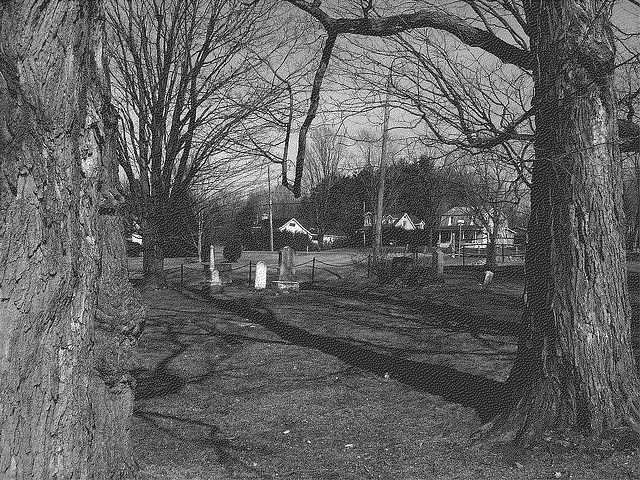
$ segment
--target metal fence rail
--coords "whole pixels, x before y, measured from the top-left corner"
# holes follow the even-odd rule
[[[370,276],[371,264],[370,255],[365,259],[343,263],[327,263],[314,256],[309,260],[294,265],[296,275],[300,281],[308,281],[312,283],[319,280],[330,278],[344,278],[346,269],[352,275]],[[195,284],[208,280],[209,276],[209,263],[182,263],[177,267],[170,267],[165,269],[168,281],[175,281],[179,278],[180,285]],[[252,260],[240,265],[229,267],[227,262],[222,262],[216,266],[220,274],[228,281],[235,282],[244,281],[251,284],[255,276],[256,262]],[[275,279],[279,274],[279,264],[266,264],[267,270],[267,277]]]

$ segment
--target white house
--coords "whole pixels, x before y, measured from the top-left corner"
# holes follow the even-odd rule
[[[302,220],[299,220],[293,217],[284,223],[277,229],[281,232],[289,232],[293,234],[302,234],[307,235],[310,240],[316,244],[318,243],[318,235],[315,229],[310,227],[308,228],[304,225]],[[331,246],[336,240],[347,238],[347,235],[342,232],[335,230],[329,230],[323,234],[323,246]]]
[[[315,239],[315,233],[312,232],[311,229],[307,229],[301,222],[294,217],[292,217],[277,229],[281,232],[289,232],[293,234],[302,234],[307,235],[311,240]]]
[[[343,232],[336,230],[329,230],[323,234],[323,245],[328,246],[334,244],[338,240],[345,239],[349,236]]]
[[[425,223],[424,221],[419,219],[416,216],[405,213],[393,213],[385,214],[382,219],[382,226],[391,226],[408,230],[424,229]],[[364,227],[373,227],[373,212],[366,212],[364,215]]]
[[[485,248],[489,242],[489,231],[479,217],[473,213],[471,208],[465,207],[454,207],[449,210],[440,216],[440,224],[438,234],[438,241],[437,245],[442,248],[452,246],[457,249],[463,248]],[[501,214],[501,221],[498,227],[498,232],[497,245],[513,246],[516,232],[508,227],[508,222],[505,216]],[[493,220],[490,217],[486,223],[492,230],[493,226]]]

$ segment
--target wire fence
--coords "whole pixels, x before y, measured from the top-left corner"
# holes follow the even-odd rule
[[[307,259],[303,253],[301,259],[294,263],[295,280],[302,283],[310,283],[342,279],[361,279],[375,276],[379,271],[378,266],[374,265],[372,255],[360,255],[352,254],[350,259],[344,262],[330,261],[323,254]],[[201,284],[210,280],[209,262],[199,262],[194,259],[182,259],[180,264],[165,267],[165,276],[168,283],[183,286]],[[404,248],[382,249],[379,261],[382,268],[406,268],[431,266],[433,248],[420,251],[410,251]],[[223,284],[235,284],[253,286],[255,280],[257,260],[253,259],[248,261],[235,263],[225,262],[216,262],[215,267]],[[480,249],[462,248],[460,253],[449,252],[446,256],[445,266],[469,266],[484,265],[486,260],[486,250]],[[497,253],[498,264],[516,264],[524,262],[524,249],[516,250],[512,247],[498,246]],[[266,263],[266,280],[268,285],[280,278],[280,258],[275,259],[267,253],[264,258],[272,261]],[[133,270],[133,276],[141,276],[142,272]]]
[[[370,258],[364,261],[360,259],[342,263],[327,263],[314,256],[311,259],[293,264],[296,280],[300,282],[314,282],[338,278],[357,277],[363,278],[371,275],[371,262]],[[167,281],[171,283],[178,283],[182,286],[201,283],[210,280],[210,264],[205,262],[182,263],[178,266],[164,269]],[[252,285],[255,280],[257,262],[252,260],[245,263],[234,264],[226,262],[216,263],[215,267],[223,284],[247,284]],[[280,273],[280,263],[266,263],[267,283],[278,280]]]
[[[519,249],[502,244],[496,246],[496,261],[500,264],[513,264],[524,263],[525,254],[525,250],[521,248]],[[462,261],[462,266],[471,265],[484,265],[486,262],[487,253],[485,248],[471,248],[468,246],[463,246],[458,256]]]

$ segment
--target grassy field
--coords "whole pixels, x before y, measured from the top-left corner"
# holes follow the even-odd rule
[[[368,479],[619,479],[640,478],[640,465],[633,440],[590,447],[553,435],[532,450],[522,451],[507,448],[491,451],[469,438],[500,407],[502,386],[514,357],[523,281],[519,268],[497,270],[494,284],[481,287],[482,270],[451,268],[445,272],[444,283],[421,281],[406,275],[384,285],[373,276],[367,279],[366,252],[319,252],[297,255],[296,265],[312,259],[333,265],[334,274],[320,275],[312,286],[304,278],[301,292],[280,295],[272,290],[254,292],[241,268],[223,294],[208,299],[198,292],[203,268],[189,259],[168,259],[170,289],[142,291],[150,316],[139,345],[140,369],[135,372],[137,380],[133,433],[140,479]],[[236,266],[260,260],[277,265],[277,254],[245,252]],[[635,320],[637,325],[638,275],[631,275]],[[180,288],[179,265],[191,265],[187,280]],[[140,258],[130,262],[134,282],[141,274]]]

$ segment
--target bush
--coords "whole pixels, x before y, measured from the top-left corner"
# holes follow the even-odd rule
[[[223,257],[229,262],[235,262],[241,257],[242,251],[242,244],[239,239],[233,238],[228,240],[225,244],[223,248]]]

